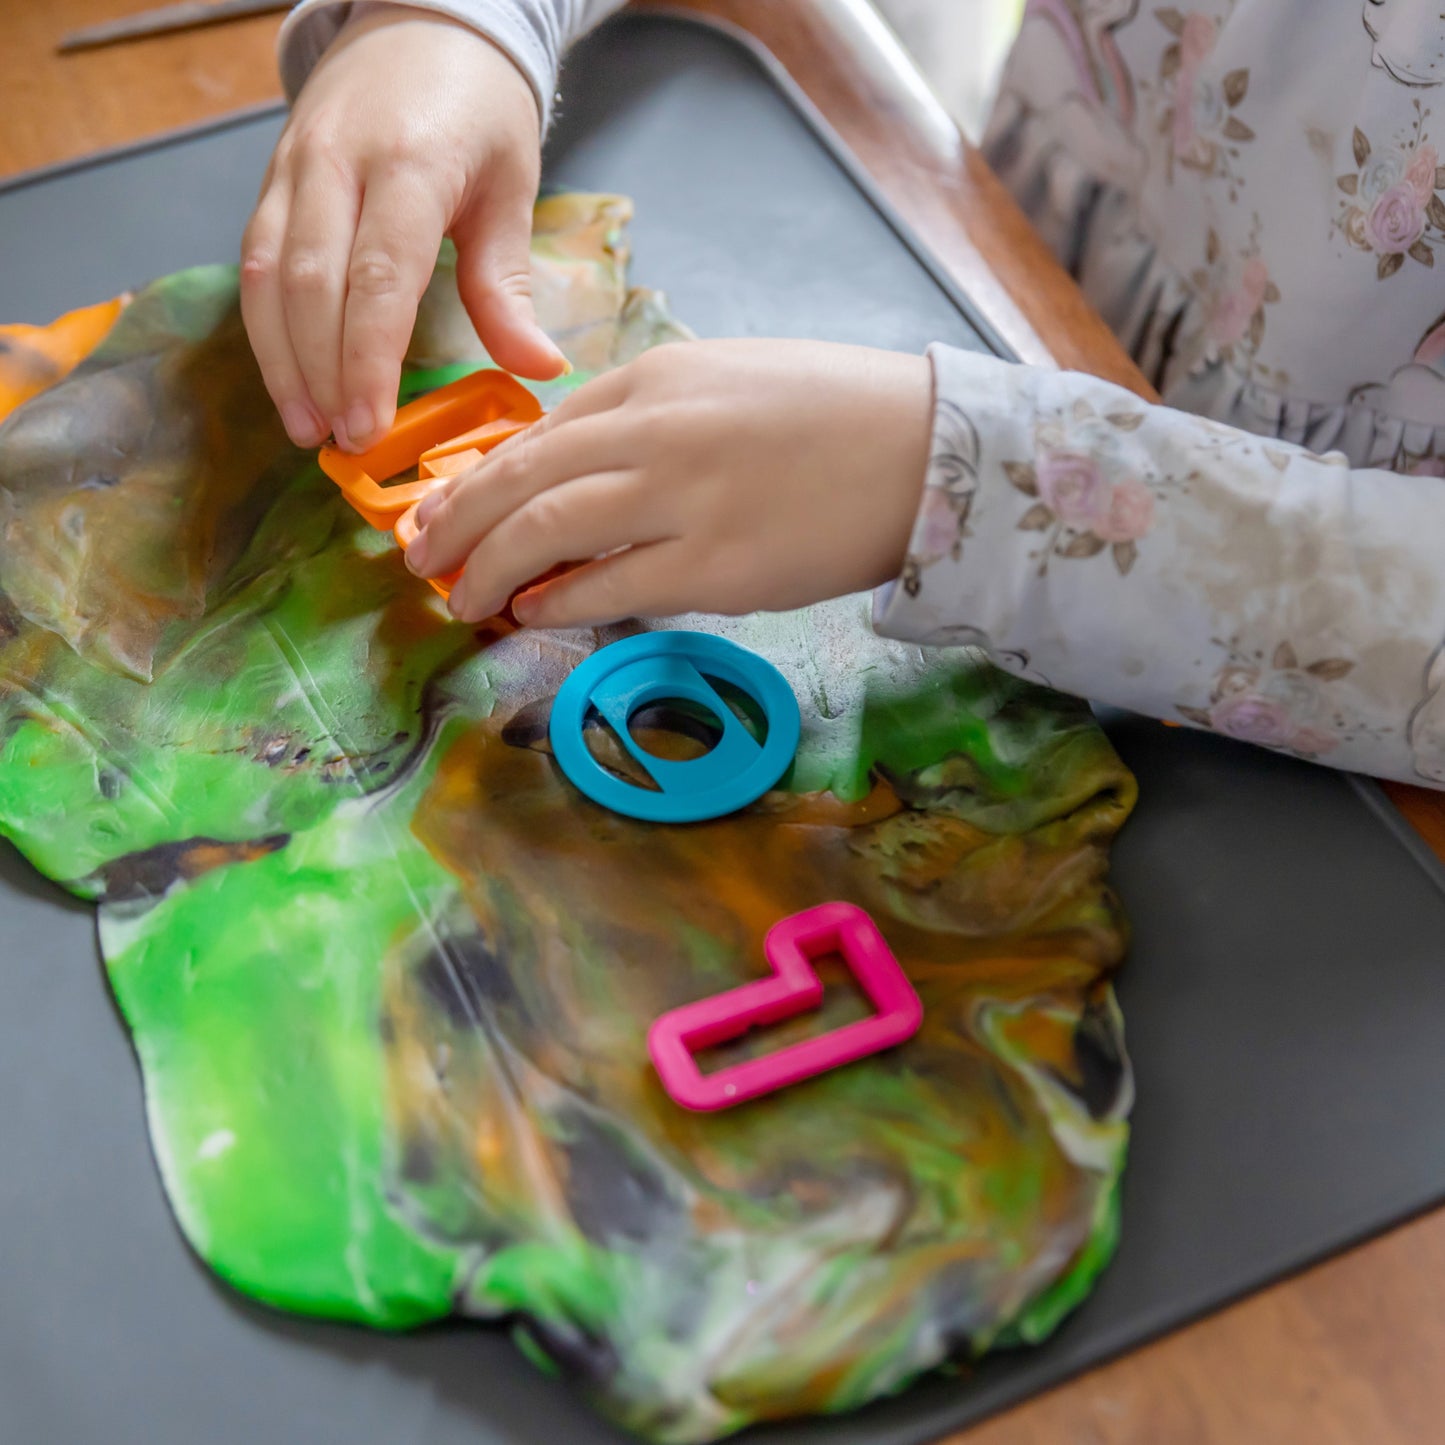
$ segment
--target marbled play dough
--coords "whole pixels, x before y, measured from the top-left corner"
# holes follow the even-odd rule
[[[761,1419],[855,1407],[944,1362],[1043,1337],[1086,1292],[1114,1246],[1132,1086],[1110,981],[1125,933],[1106,879],[1109,844],[1133,804],[1134,784],[1084,707],[999,673],[971,650],[925,652],[875,638],[862,600],[733,621],[688,619],[766,654],[792,682],[805,718],[798,762],[780,787],[738,817],[664,829],[607,814],[572,791],[547,753],[546,711],[563,677],[593,648],[627,632],[544,634],[458,627],[275,424],[237,322],[234,272],[214,267],[167,278],[136,296],[88,360],[38,348],[48,385],[13,357],[37,336],[5,331],[17,381],[0,441],[0,829],[43,871],[99,905],[104,960],[143,1067],[153,1144],[178,1221],[200,1256],[238,1289],[283,1308],[400,1328],[457,1313],[507,1322],[532,1359],[556,1366],[620,1423],[656,1441],[706,1441]],[[762,934],[781,916],[838,897],[869,909],[923,998],[926,1023],[909,1045],[750,1106],[712,1117],[686,1114],[663,1095],[645,1054],[646,1028],[659,1013],[762,973]],[[581,369],[543,401],[650,345],[682,336],[659,297],[626,286],[625,201],[564,195],[539,207],[535,257],[543,320]],[[411,389],[481,362],[443,257],[411,351]],[[708,721],[661,706],[637,720],[652,747],[681,756],[708,744]],[[764,1050],[858,1014],[859,998],[836,974],[820,1019],[798,1020],[735,1047]],[[622,750],[600,729],[594,745],[622,769]]]

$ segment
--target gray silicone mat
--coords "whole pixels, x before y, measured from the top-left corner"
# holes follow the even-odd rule
[[[1116,853],[1116,877],[1136,930],[1121,989],[1140,1093],[1120,1253],[1094,1297],[1047,1346],[986,1363],[971,1379],[936,1379],[853,1418],[754,1432],[755,1445],[920,1445],[1445,1197],[1445,877],[1373,791],[1326,772],[1136,719],[1109,718],[1110,731],[1143,785],[1143,800]],[[526,1364],[500,1333],[460,1325],[400,1338],[277,1316],[233,1296],[192,1259],[171,1220],[148,1154],[137,1069],[98,968],[91,918],[0,845],[0,1440],[35,1445],[615,1445],[621,1438]],[[637,198],[636,275],[670,290],[679,313],[704,334],[793,334],[918,349],[933,339],[984,345],[967,317],[755,57],[734,40],[677,20],[624,19],[589,41],[571,62],[548,170],[554,182],[628,192]],[[0,318],[36,320],[190,263],[231,260],[279,118],[273,113],[11,186],[0,195]]]

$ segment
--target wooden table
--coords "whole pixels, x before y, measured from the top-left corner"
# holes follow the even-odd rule
[[[1438,1301],[1445,1268],[1444,1209],[1080,1378],[942,1445],[1417,1445],[1445,1437],[1445,1312]],[[1021,358],[1093,371],[1149,394],[1143,379],[1040,244],[978,156],[969,150],[882,25],[861,0],[674,0],[673,8],[710,13],[751,31],[788,68],[880,183],[888,198],[951,271]],[[52,46],[70,28],[142,8],[145,0],[49,0],[6,7],[0,22],[0,93],[8,98],[0,128],[0,177],[276,98],[273,46],[278,20],[265,18],[60,60]],[[1391,796],[1445,859],[1445,795],[1399,787]]]

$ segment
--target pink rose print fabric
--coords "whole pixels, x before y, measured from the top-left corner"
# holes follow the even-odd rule
[[[1241,145],[1255,140],[1255,132],[1240,113],[1250,90],[1250,69],[1243,65],[1216,76],[1209,65],[1217,47],[1220,25],[1210,11],[1167,8],[1154,11],[1155,18],[1176,41],[1165,46],[1159,62],[1158,87],[1163,106],[1160,129],[1168,133],[1170,144],[1166,160],[1169,174],[1177,166],[1194,170],[1205,176],[1225,180],[1230,200],[1236,200],[1245,180],[1237,164]]]
[[[1351,248],[1375,255],[1377,279],[1386,281],[1404,269],[1406,259],[1433,270],[1438,250],[1445,247],[1445,172],[1434,144],[1423,135],[1427,114],[1419,99],[1413,101],[1414,125],[1403,139],[1376,146],[1358,125],[1352,132],[1354,168],[1338,177],[1337,186],[1343,196],[1337,225]]]
[[[1032,501],[1016,523],[1018,531],[1039,534],[1040,542],[1029,555],[1044,576],[1053,560],[1082,561],[1108,554],[1120,575],[1127,575],[1136,562],[1140,544],[1153,528],[1156,514],[1156,488],[1162,491],[1172,483],[1167,477],[1145,480],[1111,461],[1110,431],[1128,435],[1145,420],[1139,408],[1121,409],[1102,415],[1085,399],[1076,400],[1065,417],[1043,420],[1034,430],[1034,459],[1003,461],[1003,474],[1013,489]]]
[[[1005,668],[1058,688],[1315,762],[1433,785],[1445,785],[1445,466],[1432,454],[1407,471],[1356,468],[1340,453],[1323,454],[1141,401],[1107,383],[936,346],[931,352],[938,402],[929,472],[906,567],[875,599],[874,625],[887,635],[931,645],[983,647]],[[1265,298],[1258,270],[1218,340],[1237,345]]]
[[[1428,0],[1032,0],[983,146],[990,162],[1165,400],[1154,407],[1087,377],[1041,372],[936,348],[937,442],[906,570],[875,601],[875,625],[899,638],[987,647],[1001,664],[1072,692],[1326,765],[1445,787],[1445,110],[1445,3]]]
[[[1179,703],[1178,715],[1185,720],[1239,740],[1317,760],[1336,750],[1350,730],[1350,719],[1336,707],[1328,685],[1349,677],[1355,663],[1345,658],[1324,658],[1302,665],[1294,645],[1285,640],[1275,648],[1268,662],[1241,654],[1236,639],[1228,661],[1215,674],[1206,707]]]
[[[1197,328],[1181,342],[1180,351],[1191,371],[1223,362],[1237,366],[1244,373],[1249,375],[1266,336],[1269,309],[1282,300],[1280,288],[1272,278],[1261,251],[1260,220],[1254,216],[1243,253],[1229,254],[1212,226],[1205,234],[1205,265],[1192,272],[1191,282],[1198,300],[1200,319]]]

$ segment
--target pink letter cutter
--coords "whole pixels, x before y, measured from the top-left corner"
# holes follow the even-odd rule
[[[906,1041],[918,1031],[924,1017],[921,1002],[868,912],[849,903],[831,901],[783,919],[769,930],[763,948],[774,975],[670,1011],[656,1020],[648,1034],[648,1050],[669,1097],[687,1109],[706,1112],[728,1108],[807,1079]],[[696,1064],[695,1051],[739,1037],[751,1028],[776,1023],[820,1007],[825,991],[811,960],[833,953],[840,954],[877,1011],[873,1016],[789,1046],[774,1053],[704,1075]]]

